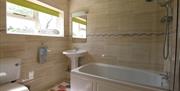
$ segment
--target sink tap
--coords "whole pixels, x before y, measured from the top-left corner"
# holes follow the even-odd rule
[[[76,47],[72,48],[75,49],[77,51],[80,49]]]

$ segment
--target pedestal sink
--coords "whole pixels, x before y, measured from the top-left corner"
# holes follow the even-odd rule
[[[78,59],[86,54],[88,52],[86,50],[78,49],[79,50],[72,49],[74,50],[69,50],[63,51],[64,56],[65,54],[69,59],[70,57],[71,63],[71,70],[78,67]]]

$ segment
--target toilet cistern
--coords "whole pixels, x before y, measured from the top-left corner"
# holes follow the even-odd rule
[[[17,82],[17,80],[21,79],[20,78],[21,68],[21,59],[17,58],[0,58],[0,91],[29,91],[28,87],[27,87],[23,84]]]
[[[67,56],[69,59],[70,57],[71,63],[71,70],[77,68],[78,66],[78,62],[79,60],[78,59],[83,56],[87,53],[87,50],[79,49],[78,50],[74,49],[73,50],[69,50],[63,51],[63,54]]]

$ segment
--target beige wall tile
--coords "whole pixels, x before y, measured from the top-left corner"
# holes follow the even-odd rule
[[[157,32],[164,32],[164,25],[160,21],[161,17],[165,14],[164,8],[160,7],[157,3],[148,3],[143,0],[86,0],[71,0],[70,5],[70,14],[77,11],[83,10],[85,9],[89,11],[88,15],[88,19],[87,34],[96,34],[94,33],[103,34],[108,33],[112,34],[125,33],[140,33],[144,32],[148,33]],[[91,62],[99,62],[118,65],[138,68],[159,71],[163,71],[163,67],[162,48],[164,35],[158,36],[103,36],[88,36],[86,43],[79,43],[72,41],[72,47],[76,46],[77,47],[88,50],[88,55],[81,59],[81,64],[85,64]]]
[[[14,57],[21,58],[22,60],[21,80],[23,79],[27,79],[28,77],[28,72],[33,71],[35,72],[35,77],[33,81],[28,83],[31,87],[31,91],[45,91],[49,88],[56,84],[68,79],[69,75],[67,71],[66,72],[69,63],[67,57],[65,57],[62,53],[63,50],[69,49],[70,46],[68,40],[70,39],[67,37],[63,38],[48,37],[32,36],[20,35],[6,34],[5,29],[2,30],[4,31],[0,31],[0,58],[10,57]],[[53,2],[50,0],[40,0],[64,11],[65,17],[65,35],[68,35],[69,31],[69,2],[66,0],[54,0]],[[38,49],[41,45],[41,43],[44,43],[45,47],[46,45],[50,51],[49,53],[48,51],[48,58],[46,63],[44,64],[39,64],[38,62],[37,55]],[[0,28],[5,28],[5,0],[0,0]]]

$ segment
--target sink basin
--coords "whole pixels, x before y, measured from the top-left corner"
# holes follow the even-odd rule
[[[69,50],[63,51],[64,56],[65,54],[69,59],[70,57],[71,63],[71,70],[72,70],[78,67],[78,62],[80,57],[84,56],[87,52],[87,50],[83,50],[81,49],[77,50],[73,49],[75,50]]]
[[[78,50],[71,50],[63,51],[63,55],[64,54],[70,58],[75,57],[80,57],[84,56],[87,52],[88,51],[80,49]]]

